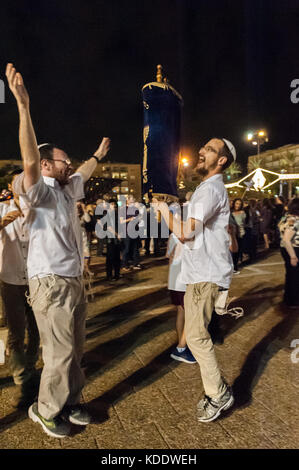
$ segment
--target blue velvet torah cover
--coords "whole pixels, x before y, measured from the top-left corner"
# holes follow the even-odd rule
[[[151,193],[157,196],[162,196],[174,200],[178,198],[177,189],[177,179],[180,145],[181,109],[183,101],[180,95],[168,84],[154,82],[148,84],[143,87],[142,91],[144,110],[144,147],[143,170],[143,192],[146,196]]]

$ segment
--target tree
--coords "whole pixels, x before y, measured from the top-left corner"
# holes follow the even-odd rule
[[[262,167],[263,160],[259,156],[255,156],[250,159],[248,163],[248,170],[249,172]]]
[[[224,176],[225,175],[227,180],[230,181],[231,181],[237,178],[238,175],[242,173],[242,171],[241,167],[237,162],[233,162],[224,172]]]
[[[295,153],[290,151],[287,151],[285,156],[284,157],[280,159],[280,169],[286,169],[289,173],[293,173],[295,165],[296,157]],[[291,199],[292,195],[292,182],[290,179],[288,182],[288,198]]]

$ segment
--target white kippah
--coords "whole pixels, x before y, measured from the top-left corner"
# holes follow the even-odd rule
[[[233,144],[228,140],[224,138],[221,139],[225,142],[225,143],[229,149],[233,157],[234,161],[236,161],[236,150]]]
[[[44,143],[39,145],[38,144],[38,149],[39,149],[44,146],[51,145],[50,143]]]

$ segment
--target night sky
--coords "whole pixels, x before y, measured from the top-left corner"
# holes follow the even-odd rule
[[[39,143],[53,141],[65,149],[71,157],[84,160],[96,150],[102,136],[109,136],[112,141],[109,160],[141,164],[143,155],[143,113],[141,89],[144,84],[155,80],[156,65],[161,63],[170,82],[184,97],[182,119],[182,147],[195,160],[199,146],[213,136],[225,137],[233,141],[237,149],[239,162],[245,166],[248,156],[257,150],[245,141],[245,132],[257,128],[265,128],[269,134],[269,142],[263,149],[299,142],[299,104],[292,104],[290,99],[292,79],[299,78],[299,0],[147,0],[109,0],[103,1],[27,0],[18,2],[2,2],[0,9],[0,78],[5,79],[5,64],[11,60],[22,73],[31,97],[31,112]],[[6,104],[0,104],[0,158],[19,158],[17,112],[14,99],[6,87]]]

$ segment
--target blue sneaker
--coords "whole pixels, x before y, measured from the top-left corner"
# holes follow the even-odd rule
[[[170,355],[172,359],[182,362],[193,364],[197,362],[188,347],[185,348],[184,351],[180,352],[178,351],[177,346]]]

